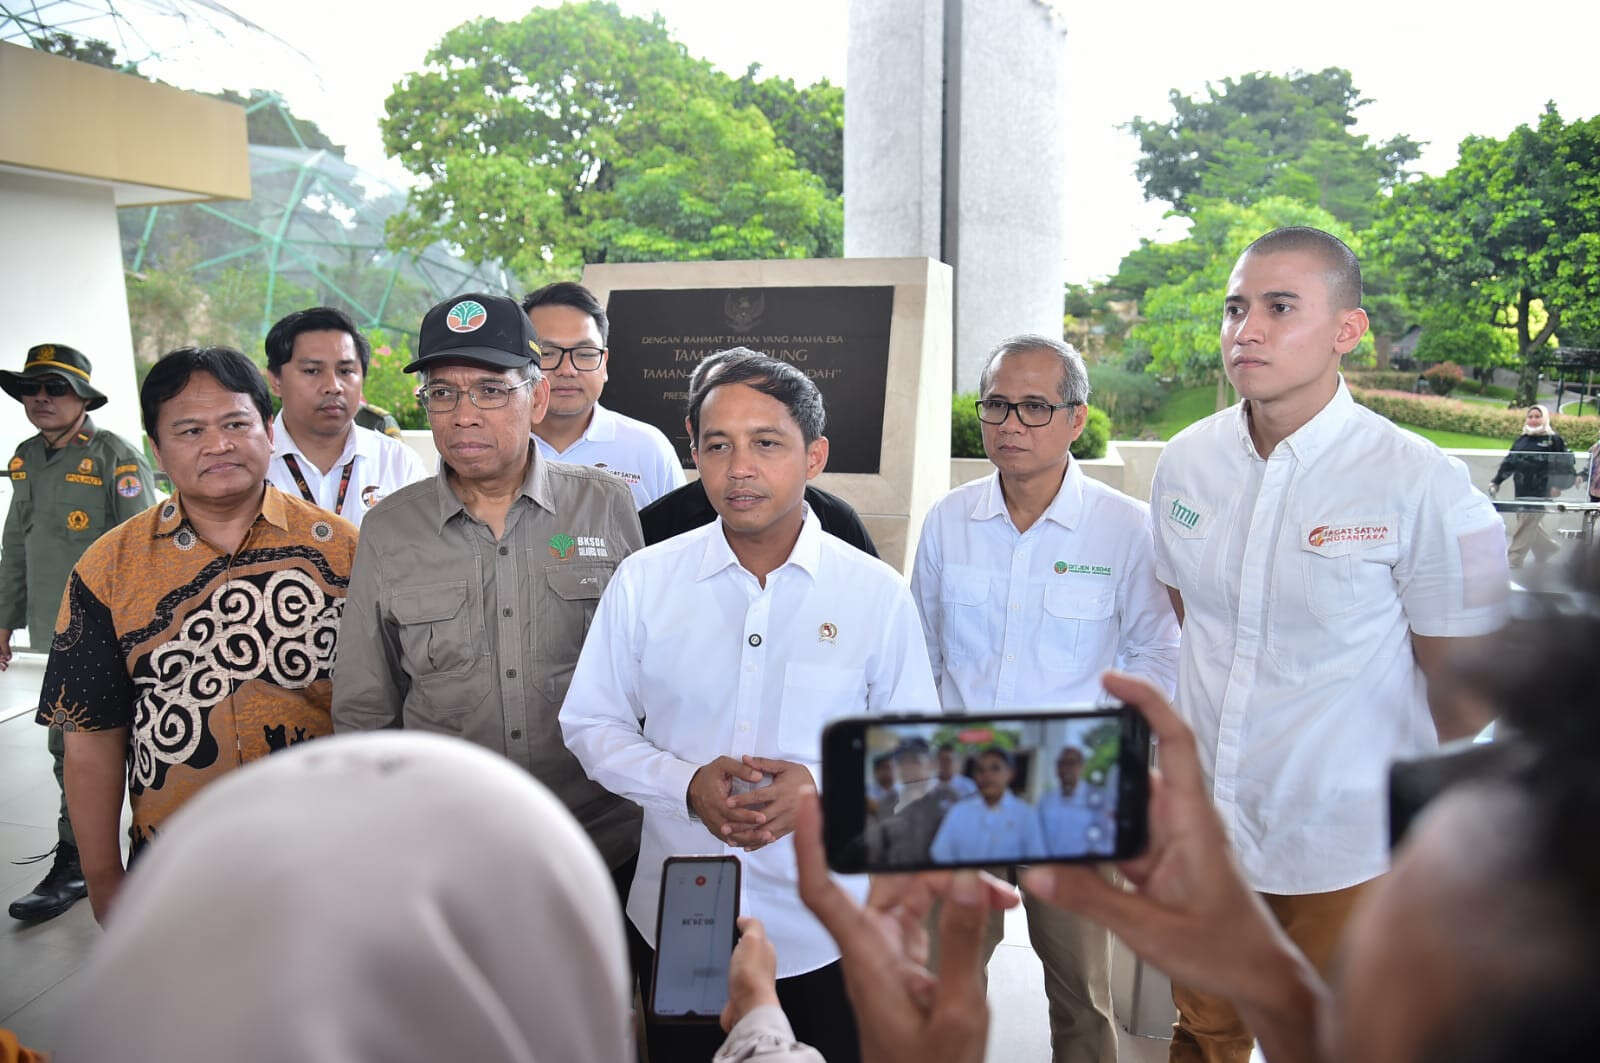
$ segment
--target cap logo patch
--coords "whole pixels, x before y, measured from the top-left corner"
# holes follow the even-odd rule
[[[36,361],[43,362],[50,362],[54,360],[55,352],[55,348],[50,345],[43,345],[38,348],[36,352]]]
[[[446,316],[447,327],[452,331],[458,333],[467,333],[475,331],[487,321],[487,312],[484,306],[475,300],[463,300],[452,307]]]

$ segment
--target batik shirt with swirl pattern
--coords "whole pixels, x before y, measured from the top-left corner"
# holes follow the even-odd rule
[[[331,667],[357,536],[351,523],[267,485],[259,514],[238,551],[229,556],[198,535],[186,519],[178,496],[143,512],[101,537],[84,553],[67,582],[43,683],[37,721],[81,732],[128,728],[127,784],[133,816],[131,837],[135,854],[193,794],[228,771],[295,743],[331,733]]]

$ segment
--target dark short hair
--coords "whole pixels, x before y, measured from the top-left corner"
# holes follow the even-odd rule
[[[528,294],[523,298],[520,305],[525,313],[541,306],[558,305],[570,307],[586,313],[595,321],[603,344],[608,343],[609,331],[609,321],[605,310],[593,293],[583,285],[573,282],[556,282]]]
[[[225,390],[250,396],[265,425],[272,421],[271,400],[266,382],[254,363],[242,353],[230,347],[214,346],[210,347],[182,347],[167,353],[153,365],[140,389],[140,402],[143,425],[152,442],[159,444],[158,421],[163,404],[183,391],[196,372],[210,374]]]
[[[1309,252],[1321,259],[1327,269],[1329,293],[1337,305],[1344,309],[1360,308],[1363,296],[1363,283],[1359,260],[1351,248],[1337,237],[1322,230],[1306,226],[1290,226],[1276,229],[1255,239],[1240,255],[1241,259],[1253,253],[1266,254],[1285,252]]]
[[[886,765],[892,765],[893,757],[893,753],[885,753],[875,756],[872,760],[872,767],[874,771]]]
[[[708,382],[703,375],[697,388],[690,391],[688,411],[692,445],[697,445],[700,426],[700,411],[707,396],[718,387],[734,384],[744,384],[783,403],[799,427],[807,445],[822,437],[827,417],[822,397],[814,382],[794,366],[744,347],[735,347],[712,356],[719,359]]]
[[[1015,772],[1015,763],[1011,752],[996,744],[992,744],[982,749],[978,755],[980,759],[987,756],[996,756],[1003,760],[1009,770]]]
[[[957,748],[956,743],[947,740],[938,743],[936,750],[941,753],[946,752],[954,753]]]
[[[923,738],[914,736],[902,740],[892,753],[896,759],[911,756],[926,757],[930,755],[930,747],[928,741]]]
[[[264,341],[268,369],[275,374],[292,359],[295,340],[303,333],[318,331],[341,331],[352,337],[364,376],[370,364],[370,344],[349,316],[337,308],[320,306],[293,312],[278,320],[270,329]]]

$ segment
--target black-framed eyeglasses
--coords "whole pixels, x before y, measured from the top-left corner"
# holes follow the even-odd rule
[[[51,378],[44,380],[20,380],[15,385],[17,394],[24,397],[31,397],[37,395],[42,389],[47,396],[54,398],[64,397],[72,391],[72,387],[68,381],[60,378]]]
[[[593,371],[599,368],[606,349],[587,344],[570,347],[541,343],[539,361],[541,370],[551,372],[558,370],[564,358],[570,357],[574,369],[580,371]]]
[[[457,408],[462,394],[467,394],[473,406],[479,409],[492,409],[506,406],[516,390],[532,384],[533,380],[525,380],[514,384],[491,382],[480,382],[463,389],[443,384],[428,384],[416,390],[415,395],[425,411],[431,414],[450,412]]]
[[[1031,400],[1012,402],[996,398],[980,399],[974,404],[980,421],[993,425],[1002,425],[1014,410],[1019,423],[1026,427],[1042,427],[1051,422],[1054,411],[1082,405],[1078,402],[1065,402],[1054,404]]]

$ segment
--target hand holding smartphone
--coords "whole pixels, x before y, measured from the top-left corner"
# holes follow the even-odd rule
[[[1125,860],[1141,853],[1147,841],[1149,732],[1142,715],[1126,707],[1101,710],[977,716],[940,714],[835,720],[823,735],[823,800],[829,866],[841,873],[892,872],[968,866]]]

